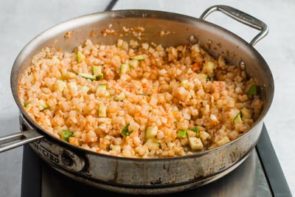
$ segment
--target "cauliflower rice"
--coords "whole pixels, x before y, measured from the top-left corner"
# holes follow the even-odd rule
[[[257,93],[258,89],[254,80],[249,77],[243,67],[227,64],[222,57],[215,59],[197,45],[183,45],[167,48],[151,43],[139,43],[132,40],[128,42],[119,39],[116,45],[99,45],[87,40],[84,44],[78,47],[72,52],[67,52],[52,48],[45,48],[39,53],[35,55],[30,66],[25,71],[19,82],[18,93],[25,110],[41,127],[54,136],[69,143],[95,152],[117,156],[146,158],[157,157],[170,157],[181,156],[223,145],[238,137],[249,130],[262,109],[263,103]]]

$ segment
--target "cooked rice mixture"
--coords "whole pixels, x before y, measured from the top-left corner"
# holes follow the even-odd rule
[[[143,158],[180,156],[220,146],[237,138],[251,127],[255,120],[259,116],[263,103],[258,94],[258,88],[253,80],[247,76],[245,69],[240,66],[228,65],[221,56],[216,60],[197,45],[183,45],[165,48],[160,45],[145,43],[140,44],[135,41],[127,42],[119,39],[116,45],[97,45],[88,40],[84,44],[78,47],[72,52],[61,51],[53,48],[45,48],[33,58],[31,65],[24,73],[19,83],[18,91],[20,99],[26,111],[39,125],[51,134],[74,145],[99,153],[125,157],[139,157]]]

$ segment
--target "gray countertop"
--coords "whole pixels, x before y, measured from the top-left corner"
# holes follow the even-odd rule
[[[227,4],[249,13],[264,21],[269,26],[270,32],[268,36],[259,43],[255,47],[262,55],[268,63],[273,73],[275,80],[275,97],[272,107],[265,120],[270,136],[288,182],[292,193],[295,193],[295,153],[291,151],[295,149],[295,145],[294,141],[295,137],[295,105],[290,104],[295,100],[295,57],[295,46],[293,43],[295,39],[295,24],[294,20],[295,16],[295,1],[290,0],[278,1],[271,0],[267,1],[256,1],[252,0],[244,1],[224,0],[220,1],[214,0],[209,1],[203,0],[163,0],[155,1],[143,0],[139,1],[133,0],[121,0],[116,4],[115,9],[124,9],[135,8],[164,10],[198,17],[208,7],[215,4]],[[12,96],[9,83],[10,77],[10,72],[14,59],[25,44],[40,32],[57,23],[71,18],[85,14],[103,10],[109,1],[105,0],[96,1],[90,0],[65,0],[61,1],[57,0],[48,1],[18,0],[12,0],[8,1],[1,1],[0,8],[0,136],[18,131],[18,111]],[[0,196],[11,197],[20,196],[22,149],[19,148],[8,152],[1,153],[0,160]],[[249,41],[255,35],[256,31],[235,22],[222,15],[217,13],[207,19],[229,29]]]

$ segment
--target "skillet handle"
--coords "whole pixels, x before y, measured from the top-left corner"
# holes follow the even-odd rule
[[[0,137],[0,153],[17,147],[23,145],[40,139],[44,137],[44,136],[38,133],[37,131],[33,130],[27,130],[29,131],[20,132],[9,135],[8,136]]]
[[[219,11],[228,16],[236,20],[237,21],[242,23],[248,26],[258,30],[261,31],[251,40],[250,44],[253,46],[259,41],[263,38],[268,34],[268,28],[266,24],[260,20],[246,13],[232,7],[224,5],[215,5],[211,7],[210,7],[204,11],[200,17],[200,19],[205,20],[205,18],[215,11]]]

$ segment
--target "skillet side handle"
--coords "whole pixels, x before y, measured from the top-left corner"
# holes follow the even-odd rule
[[[1,137],[0,138],[0,153],[17,147],[23,145],[40,139],[44,137],[44,136],[38,133],[37,131],[33,130],[27,130],[27,131],[15,133],[7,136]]]
[[[246,13],[232,7],[224,5],[215,5],[211,7],[210,7],[204,11],[200,17],[200,19],[205,20],[205,18],[215,11],[219,11],[235,20],[260,31],[251,41],[250,44],[253,46],[259,41],[263,38],[268,34],[268,28],[266,24],[260,20]]]

